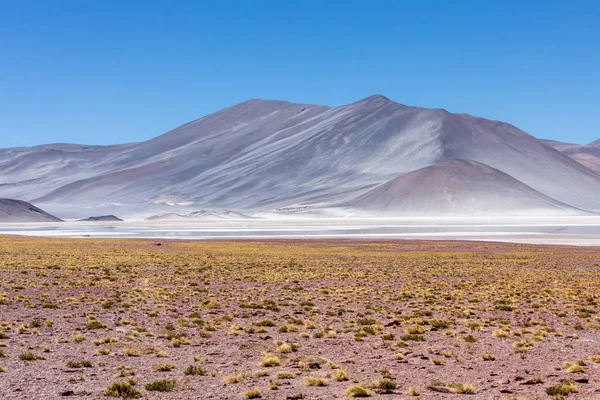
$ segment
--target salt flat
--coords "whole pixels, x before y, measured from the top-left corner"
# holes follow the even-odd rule
[[[584,246],[600,246],[600,216],[571,216],[567,217],[513,217],[403,218],[389,219],[307,218],[188,221],[158,221],[130,220],[122,222],[83,222],[69,221],[61,223],[10,223],[0,224],[0,234],[52,237],[140,238],[201,240],[220,239],[299,239],[336,238],[359,239],[442,239],[496,241],[522,243],[575,245]]]

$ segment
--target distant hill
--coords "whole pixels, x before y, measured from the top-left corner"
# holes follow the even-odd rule
[[[599,174],[600,172],[600,139],[587,145],[581,145],[548,140],[544,140],[545,143],[568,156],[583,165]]]
[[[113,215],[107,215],[103,216],[95,216],[89,217],[85,219],[81,219],[78,221],[123,221],[123,219],[121,219]]]
[[[62,220],[25,201],[4,198],[0,198],[0,223],[36,222],[62,222]]]

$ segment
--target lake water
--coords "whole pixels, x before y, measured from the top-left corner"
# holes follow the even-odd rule
[[[600,246],[600,217],[585,217],[524,218],[450,218],[434,219],[430,218],[400,219],[340,219],[236,220],[204,221],[163,221],[85,222],[14,224],[0,224],[0,234],[53,237],[137,238],[206,240],[213,239],[303,239],[319,238],[378,239],[429,239],[482,240],[548,244],[560,244]]]

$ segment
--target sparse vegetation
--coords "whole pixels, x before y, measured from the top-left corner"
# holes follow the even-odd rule
[[[318,377],[308,376],[304,378],[304,382],[309,386],[327,386],[328,384],[328,380],[322,377]]]
[[[463,394],[474,394],[475,392],[475,388],[473,385],[469,384],[464,384],[452,383],[448,385],[454,393]]]
[[[145,385],[145,389],[149,391],[168,392],[170,392],[174,390],[176,383],[176,381],[172,380],[164,379],[166,380],[159,380],[149,383]]]
[[[204,375],[207,373],[206,372],[201,366],[195,365],[191,364],[193,365],[189,365],[184,371],[184,374],[187,375]]]
[[[279,358],[275,356],[270,353],[265,353],[262,358],[263,359],[259,362],[258,366],[265,367],[272,367],[279,366],[280,362]]]
[[[224,378],[224,382],[227,384],[236,384],[242,382],[244,378],[243,375],[238,373],[238,374],[227,376]]]
[[[338,369],[334,369],[331,373],[331,377],[336,381],[346,381],[349,379],[349,375],[347,371],[346,370]]]
[[[578,393],[577,385],[573,382],[568,380],[564,380],[559,384],[551,386],[546,389],[546,394],[553,396],[567,396],[572,393]]]
[[[253,399],[260,398],[262,397],[259,389],[258,388],[254,388],[248,390],[243,393],[243,396],[249,399]]]
[[[355,385],[348,387],[346,390],[346,394],[348,397],[355,398],[370,397],[372,396],[372,392],[370,390],[363,386],[359,385]]]
[[[83,360],[85,361],[68,361],[67,363],[67,367],[72,368],[89,368],[93,367],[93,363],[92,362],[88,360]]]
[[[19,359],[24,361],[28,361],[45,360],[45,357],[41,356],[42,355],[35,354],[31,352],[27,352],[19,355]]]
[[[129,383],[125,382],[116,382],[112,384],[105,390],[104,395],[109,397],[113,397],[127,399],[135,399],[142,398],[142,393]]]
[[[169,363],[165,364],[154,364],[152,368],[156,371],[161,371],[163,372],[170,371],[176,368],[176,365],[172,363]]]
[[[100,380],[106,396],[139,399],[144,391],[202,390],[206,385],[219,386],[226,398],[249,398],[289,396],[367,397],[391,392],[403,397],[434,397],[438,393],[492,395],[486,372],[491,369],[521,370],[513,379],[523,398],[538,398],[545,392],[556,400],[577,393],[577,385],[597,372],[600,355],[589,344],[589,338],[597,339],[600,331],[600,270],[596,250],[501,244],[468,244],[441,242],[196,242],[172,241],[156,247],[151,241],[31,239],[0,237],[0,371],[5,382],[38,368],[71,368],[61,385]],[[478,387],[465,383],[431,382],[432,374],[448,377],[457,369],[468,369]],[[547,364],[556,369],[556,379],[539,367]],[[49,381],[42,384],[58,393],[62,388]],[[410,375],[397,372],[406,368],[425,372]],[[581,394],[592,385],[581,384]],[[23,396],[36,397],[25,390]]]
[[[278,371],[275,375],[277,379],[282,379],[280,380],[288,379],[292,379],[296,377],[296,375],[294,372],[286,371]]]

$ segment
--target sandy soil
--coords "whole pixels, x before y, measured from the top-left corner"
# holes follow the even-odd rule
[[[595,399],[600,393],[600,321],[597,313],[600,300],[600,249],[454,241],[256,241],[210,242],[26,238],[0,236],[0,391],[5,399],[49,399],[67,397],[102,398],[114,382],[133,384],[128,388],[147,399],[250,399],[254,387],[263,399],[340,399],[348,396],[349,387],[360,386],[374,398],[546,399],[564,379],[571,381],[572,399]],[[161,380],[175,381],[169,392],[154,391],[148,384]]]

